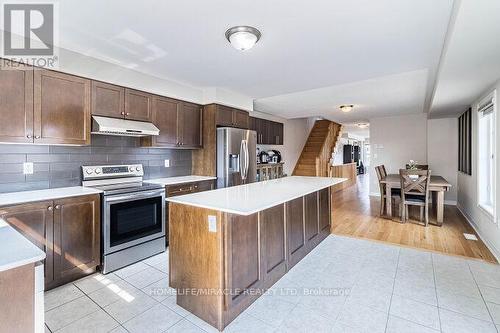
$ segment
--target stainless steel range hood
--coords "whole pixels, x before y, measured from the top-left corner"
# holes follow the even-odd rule
[[[92,134],[110,135],[123,136],[132,136],[136,137],[149,136],[155,136],[159,135],[159,129],[153,124],[149,122],[136,121],[130,120],[113,118],[98,116],[92,116],[93,119],[92,124]]]

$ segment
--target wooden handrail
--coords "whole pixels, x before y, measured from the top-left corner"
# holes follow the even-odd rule
[[[337,141],[338,134],[340,133],[340,125],[335,123],[331,122],[328,129],[328,134],[325,138],[321,147],[319,154],[316,158],[316,176],[327,177],[329,172],[330,161],[332,154],[334,148]]]

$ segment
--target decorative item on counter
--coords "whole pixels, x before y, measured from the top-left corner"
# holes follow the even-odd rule
[[[260,163],[265,164],[269,162],[269,156],[267,152],[263,151],[261,151],[259,155],[259,159]]]

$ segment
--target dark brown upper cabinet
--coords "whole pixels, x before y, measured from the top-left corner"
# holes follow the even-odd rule
[[[0,142],[25,143],[33,143],[33,68],[1,59],[0,64]]]
[[[61,144],[84,145],[90,144],[90,134],[91,84],[90,80],[75,76],[53,71],[37,69],[34,73],[34,142],[41,144]]]
[[[125,89],[125,119],[135,120],[142,121],[151,121],[152,105],[152,95],[147,93],[130,89]]]
[[[201,126],[202,118],[202,108],[200,105],[184,102],[182,102],[181,106],[179,124],[179,143],[181,147],[186,148],[202,148],[202,124]]]
[[[125,116],[125,110],[124,112],[125,102],[125,92],[124,88],[114,85],[96,81],[92,81],[92,115],[106,116],[110,117],[121,118]]]
[[[144,92],[126,88],[111,84],[96,81],[92,81],[92,115],[106,116],[110,117],[141,121],[152,121],[152,111],[153,95]]]
[[[142,138],[141,142],[142,146],[162,147],[193,149],[202,147],[202,143],[201,130],[202,130],[201,119],[202,114],[200,105],[194,104],[159,96],[153,96],[152,121],[160,129],[160,136],[155,136]]]
[[[216,111],[216,125],[223,127],[233,127],[247,129],[249,128],[249,114],[248,112],[229,107],[221,105],[216,105],[217,110]]]
[[[257,132],[257,144],[280,145],[284,145],[284,125],[281,123],[259,118],[250,117],[249,125],[249,129],[253,130]]]

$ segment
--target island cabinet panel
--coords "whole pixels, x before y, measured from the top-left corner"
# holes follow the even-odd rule
[[[307,253],[305,238],[304,221],[304,198],[300,197],[286,203],[287,238],[288,260],[288,268],[292,267],[302,259]]]
[[[284,204],[283,204],[265,210],[259,213],[259,219],[261,235],[261,256],[263,277],[267,284],[272,284],[285,274],[286,270],[286,248],[285,225],[285,211]]]
[[[105,116],[119,118],[123,118],[125,115],[124,107],[125,101],[125,89],[122,87],[97,81],[92,81],[92,115]]]
[[[330,234],[331,221],[331,217],[330,194],[331,196],[330,188],[327,188],[320,191],[319,192],[319,231],[321,240],[325,238]]]
[[[96,195],[70,198],[54,201],[54,246],[56,250],[54,253],[54,272],[59,284],[79,278],[92,272],[100,263],[100,200]]]
[[[2,60],[0,64],[0,142],[25,143],[33,143],[33,68],[5,60]]]
[[[229,292],[226,297],[226,305],[231,308],[249,296],[248,291],[255,288],[258,288],[262,279],[261,268],[261,262],[259,244],[259,225],[258,214],[254,214],[246,216],[231,214],[227,214],[226,223],[226,269],[227,273],[226,280],[226,285]]]
[[[318,192],[308,194],[304,198],[305,222],[305,235],[306,245],[309,251],[316,246],[319,235],[318,205]]]
[[[44,262],[44,277],[46,285],[52,283],[54,278],[53,265],[53,201],[43,201],[34,203],[24,204],[0,208],[0,217],[14,228],[35,245],[47,254]]]
[[[36,70],[34,73],[34,142],[40,144],[62,144],[85,145],[90,144],[90,138],[91,118],[90,114],[91,104],[91,81],[86,79],[75,76],[47,70]]]
[[[207,209],[171,203],[169,203],[169,286],[177,289],[177,304],[200,317],[211,325],[221,330],[224,326],[223,314],[226,308],[224,295],[220,291],[224,290],[225,276],[224,266],[223,213]],[[208,232],[208,217],[216,218],[216,232]],[[188,292],[192,288],[202,291],[215,291],[211,294],[207,293],[196,294]]]

